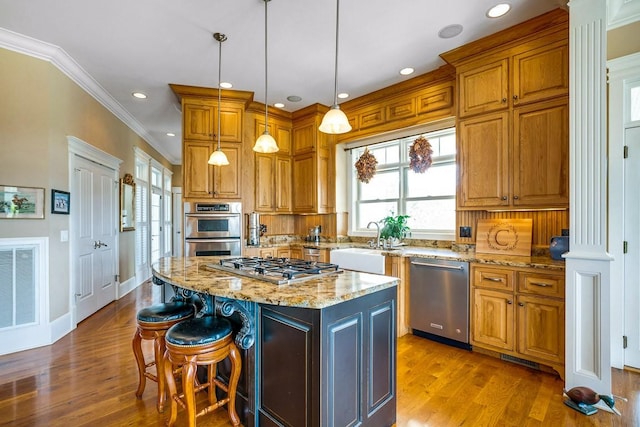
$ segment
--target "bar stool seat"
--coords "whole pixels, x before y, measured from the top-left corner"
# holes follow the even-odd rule
[[[164,369],[165,335],[168,329],[178,323],[191,318],[195,315],[196,309],[192,303],[184,301],[177,301],[153,305],[139,310],[137,314],[137,327],[132,342],[132,346],[138,369],[139,383],[135,395],[141,398],[146,386],[146,378],[158,383],[157,408],[158,412],[163,412],[166,398]],[[154,346],[154,360],[147,363],[142,352],[142,339],[153,340]],[[149,368],[155,365],[156,371],[155,375]]]
[[[193,318],[172,326],[165,335],[166,347],[164,365],[179,367],[182,372],[182,393],[178,394],[175,378],[170,369],[165,371],[171,407],[170,417],[167,426],[173,426],[177,418],[178,404],[186,410],[188,427],[194,427],[196,418],[212,411],[226,404],[229,418],[233,426],[240,426],[240,421],[235,408],[235,402],[237,387],[241,369],[241,357],[238,349],[234,342],[231,323],[226,319],[213,316],[204,316],[200,318]],[[216,378],[216,364],[229,357],[231,364],[231,369],[228,385]],[[207,388],[208,398],[208,406],[197,412],[195,394]],[[196,377],[197,366],[207,366],[207,383],[199,383]],[[216,387],[226,392],[226,397],[220,400],[216,398]]]

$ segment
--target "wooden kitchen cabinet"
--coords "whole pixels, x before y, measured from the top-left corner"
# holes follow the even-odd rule
[[[221,143],[221,148],[229,160],[229,165],[223,166],[215,166],[208,164],[208,160],[213,150],[217,149],[217,143],[201,141],[183,141],[183,198],[188,199],[241,199],[241,165],[242,145],[234,143]]]
[[[206,99],[190,99],[184,101],[183,108],[183,138],[186,140],[217,141],[218,139],[216,135],[218,130],[217,101]],[[243,107],[239,106],[222,104],[220,115],[220,142],[242,142]]]
[[[309,109],[305,109],[305,116],[298,118],[294,117],[292,147],[293,145],[292,170],[292,212],[297,213],[333,213],[335,209],[335,151],[334,137],[323,133],[318,130],[322,117],[322,112],[311,110],[311,114],[308,113]]]
[[[568,170],[569,166],[568,101],[569,72],[568,61],[568,24],[565,16],[557,16],[548,22],[531,23],[530,34],[523,29],[508,30],[440,55],[456,68],[457,83],[458,135],[458,175],[457,210],[472,210],[567,209],[569,204]],[[511,34],[518,34],[520,38],[513,38]]]
[[[566,97],[553,100],[530,104],[512,111],[487,114],[459,121],[459,190],[457,195],[458,207],[464,209],[491,208],[495,207],[510,208],[568,207],[569,196],[568,105]]]
[[[292,198],[291,190],[292,180],[292,161],[290,152],[291,142],[291,126],[286,124],[270,120],[269,131],[276,140],[280,150],[275,153],[255,153],[255,209],[259,212],[275,212],[286,213],[291,212],[292,208],[291,202]],[[256,119],[256,138],[264,132],[264,120]]]
[[[464,64],[457,68],[459,91],[459,107],[458,114],[460,118],[506,109],[560,96],[568,95],[569,82],[568,73],[568,40],[557,40],[557,34],[550,38],[543,38],[536,42],[533,49],[529,43]]]
[[[244,108],[241,102],[224,101],[220,107],[220,136],[221,148],[229,160],[229,165],[217,167],[208,164],[208,160],[212,152],[217,149],[218,139],[217,135],[218,127],[218,101],[208,97],[200,97],[182,96],[183,116],[183,197],[187,200],[240,199],[242,191],[241,172],[243,117]]]
[[[496,267],[471,263],[471,342],[473,346],[498,352],[550,366],[563,375],[564,355],[564,272],[542,270],[534,268]]]

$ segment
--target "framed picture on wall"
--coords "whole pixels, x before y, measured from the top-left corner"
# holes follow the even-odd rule
[[[51,213],[60,214],[70,214],[70,194],[69,192],[53,189],[51,191]]]
[[[0,185],[0,219],[44,219],[44,188],[28,187],[21,187],[4,185]]]

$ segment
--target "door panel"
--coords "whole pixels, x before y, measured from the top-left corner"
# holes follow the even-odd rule
[[[624,180],[624,239],[627,243],[627,252],[624,256],[625,284],[625,318],[624,333],[627,337],[627,347],[624,351],[624,364],[631,367],[640,368],[640,294],[638,277],[640,277],[640,220],[640,198],[637,187],[640,180],[640,127],[626,129],[625,135],[625,143],[628,147],[628,157],[625,161]]]
[[[73,287],[76,298],[76,322],[81,321],[115,299],[116,293],[115,268],[116,233],[118,222],[116,215],[116,184],[114,170],[76,156],[74,160],[75,170],[72,186],[72,194],[77,195],[72,212],[74,260],[75,270]]]

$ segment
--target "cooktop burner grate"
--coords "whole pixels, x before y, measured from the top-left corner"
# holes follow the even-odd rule
[[[336,264],[334,264],[290,258],[277,258],[241,257],[239,258],[228,258],[220,260],[219,264],[207,264],[208,267],[278,284],[289,284],[318,278],[333,274],[342,272]]]

